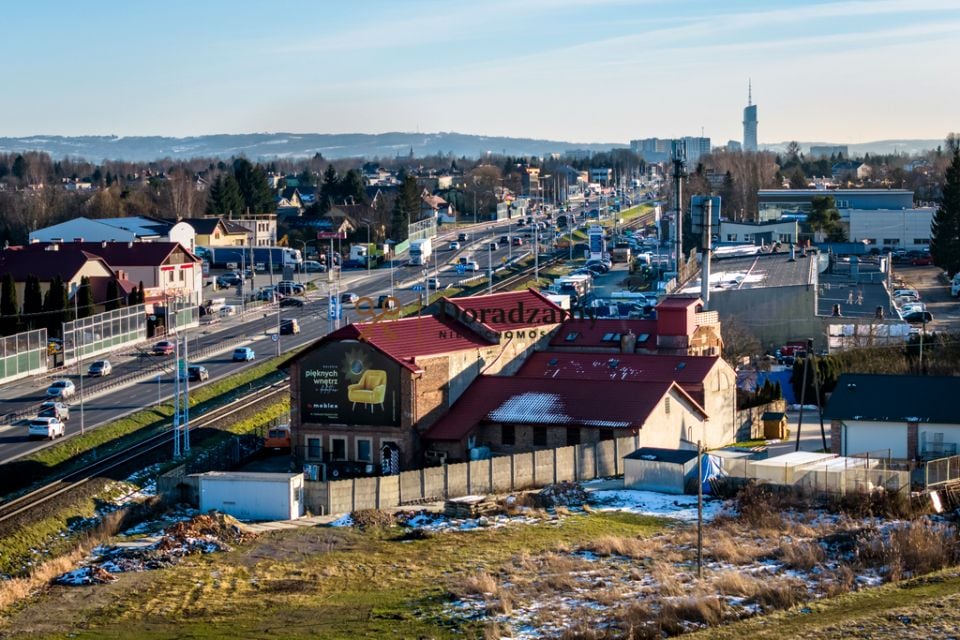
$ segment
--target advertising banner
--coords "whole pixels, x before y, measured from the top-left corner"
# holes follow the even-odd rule
[[[383,426],[400,426],[400,365],[367,344],[357,341],[340,341],[321,346],[301,360],[300,381],[300,398],[301,420],[305,423],[372,425]]]

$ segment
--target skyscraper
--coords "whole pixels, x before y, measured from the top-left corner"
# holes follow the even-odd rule
[[[748,80],[748,105],[744,108],[743,117],[743,151],[754,152],[758,151],[757,136],[757,106],[752,103],[752,82]]]

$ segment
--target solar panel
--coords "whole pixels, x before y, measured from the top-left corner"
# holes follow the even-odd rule
[[[615,359],[610,359],[609,362],[609,367],[612,369],[616,369],[619,364],[619,360]]]
[[[576,340],[579,335],[579,332],[571,332],[566,335],[565,340],[566,341],[572,342]]]
[[[558,364],[558,360],[555,358],[551,358],[548,363],[549,366],[555,366]]]

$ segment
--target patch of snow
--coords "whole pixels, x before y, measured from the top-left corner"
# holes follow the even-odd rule
[[[589,493],[591,505],[603,511],[622,511],[644,515],[655,516],[686,521],[697,521],[697,496],[667,494],[645,491],[622,489],[620,490],[595,490]],[[724,507],[724,501],[704,498],[703,513],[704,521],[711,520],[722,512]]]

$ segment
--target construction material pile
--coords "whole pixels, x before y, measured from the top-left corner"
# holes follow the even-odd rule
[[[494,514],[502,511],[502,507],[493,499],[486,496],[474,495],[446,500],[444,508],[444,516],[451,518],[475,518],[481,516]]]
[[[187,520],[178,522],[167,528],[157,537],[147,538],[131,543],[124,543],[113,546],[98,546],[84,566],[58,577],[55,582],[59,584],[72,585],[100,584],[116,580],[115,573],[136,572],[172,566],[186,556],[200,553],[204,554],[231,550],[231,544],[242,543],[252,538],[254,534],[247,532],[239,522],[228,515],[213,513],[209,515],[199,515]]]
[[[545,487],[535,494],[535,501],[537,505],[542,508],[550,508],[558,506],[580,506],[588,502],[588,498],[587,493],[580,484],[571,482],[560,482]]]

